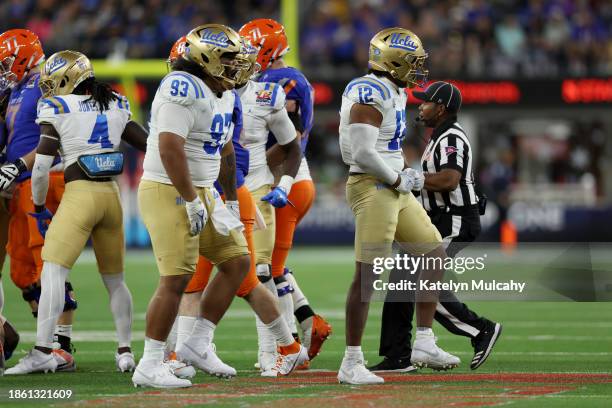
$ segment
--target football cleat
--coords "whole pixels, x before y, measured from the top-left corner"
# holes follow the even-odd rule
[[[132,381],[135,387],[171,388],[181,388],[190,387],[192,384],[190,380],[177,378],[173,373],[170,367],[165,363],[159,363],[153,366],[143,367],[142,360],[141,362],[136,368],[132,377]]]
[[[76,364],[72,355],[72,354],[60,348],[61,349],[53,349],[51,353],[57,363],[57,369],[54,371],[61,372],[72,372],[76,371]]]
[[[221,378],[230,378],[236,376],[237,372],[234,368],[224,363],[216,354],[216,348],[213,343],[209,344],[202,353],[195,350],[187,343],[184,343],[178,351],[177,349],[177,359],[186,363],[194,366],[211,375]]]
[[[123,372],[133,372],[136,366],[136,365],[133,353],[129,352],[125,352],[120,354],[116,353],[115,356],[115,360],[118,371]]]
[[[310,360],[314,359],[319,353],[323,344],[332,333],[332,327],[324,318],[316,314],[311,318],[304,320],[301,325],[304,331],[304,346],[307,347]]]
[[[384,384],[384,379],[374,374],[365,367],[363,359],[353,359],[345,357],[342,362],[340,369],[337,376],[338,382],[342,384],[364,385],[373,384]]]
[[[270,370],[275,365],[278,355],[279,354],[275,352],[271,352],[259,351],[258,356],[258,362],[254,364],[256,369],[257,368],[262,372]]]
[[[308,360],[303,363],[299,365],[294,369],[296,370],[303,371],[311,369],[310,368],[310,361]]]
[[[411,355],[411,364],[418,368],[430,368],[438,371],[451,369],[457,367],[460,363],[460,359],[457,357],[443,350],[436,345],[436,339],[431,331],[429,334],[418,333],[414,342]]]
[[[44,353],[36,349],[32,349],[26,356],[20,359],[17,365],[6,370],[4,375],[16,375],[34,373],[42,372],[44,373],[56,371],[58,365],[56,360],[53,355]]]
[[[174,375],[179,378],[186,379],[190,379],[196,376],[196,371],[194,367],[176,359],[176,352],[171,352],[168,357],[168,358],[165,362],[171,369]]]
[[[297,353],[285,354],[279,354],[277,358],[276,362],[273,367],[268,370],[262,371],[261,375],[264,377],[277,377],[290,374],[297,366],[301,365],[308,360],[308,355],[307,351],[305,347],[299,344],[299,350]]]
[[[367,368],[371,371],[376,372],[384,372],[407,373],[417,371],[418,369],[410,363],[410,357],[396,358],[391,358],[385,357],[381,362],[375,365]]]
[[[474,348],[474,356],[471,363],[470,368],[474,370],[481,366],[487,359],[502,331],[502,325],[498,323],[488,322],[487,328],[480,332],[478,336],[471,341]]]

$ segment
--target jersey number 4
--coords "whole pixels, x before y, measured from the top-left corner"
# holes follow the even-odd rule
[[[210,132],[211,138],[214,140],[211,142],[208,141],[204,142],[204,151],[209,154],[213,155],[217,153],[223,146],[221,140],[228,129],[231,123],[232,117],[232,113],[226,113],[225,115],[215,114],[212,121]]]
[[[102,148],[113,148],[113,144],[110,142],[109,137],[108,123],[107,118],[105,114],[97,115],[96,122],[91,135],[88,141],[89,144],[100,144]]]

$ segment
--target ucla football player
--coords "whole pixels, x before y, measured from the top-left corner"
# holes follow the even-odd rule
[[[2,242],[7,238],[6,251],[10,257],[10,276],[15,285],[21,289],[23,299],[28,303],[35,318],[38,312],[38,304],[41,292],[40,279],[43,263],[41,256],[44,239],[38,228],[48,223],[47,214],[36,214],[31,198],[31,171],[40,137],[40,126],[36,123],[37,107],[42,92],[39,87],[40,69],[45,57],[42,45],[37,35],[28,29],[9,29],[0,35],[0,94],[5,95],[6,109],[0,108],[4,113],[6,136],[3,141],[3,145],[6,149],[6,162],[0,168],[0,194],[2,202],[8,209],[8,221],[3,213],[0,234]],[[58,362],[57,371],[75,371],[76,364],[71,354],[72,350],[71,340],[72,324],[77,305],[71,283],[66,281],[66,294],[64,311],[58,321],[54,338],[59,346],[54,348],[53,354]],[[49,176],[49,191],[46,204],[51,212],[55,212],[64,191],[64,182],[63,165],[58,159]]]
[[[374,257],[389,256],[392,242],[396,241],[414,255],[424,254],[425,259],[445,257],[440,234],[410,190],[423,188],[424,179],[421,173],[406,167],[401,147],[406,130],[406,87],[411,88],[425,81],[428,73],[424,67],[427,55],[419,38],[411,31],[401,28],[387,28],[374,35],[370,42],[369,55],[369,74],[350,81],[343,94],[340,115],[340,145],[343,161],[350,167],[346,190],[348,202],[355,216],[355,247],[356,265],[354,277],[347,296],[346,311],[346,351],[337,377],[341,383],[356,384],[377,384],[385,381],[366,369],[361,348],[361,341],[367,318],[374,277],[372,266]],[[438,347],[431,328],[436,308],[437,293],[421,292],[417,294],[417,330],[411,361],[414,365],[442,369],[452,368],[459,364],[459,359]],[[437,281],[443,276],[443,269],[434,269],[421,272],[421,278]]]
[[[135,364],[131,348],[132,299],[123,277],[124,246],[122,212],[118,186],[112,177],[121,173],[123,168],[123,154],[117,150],[122,139],[143,151],[146,147],[146,131],[131,120],[127,98],[113,92],[109,85],[96,81],[89,58],[79,52],[67,50],[52,55],[44,66],[39,83],[42,93],[36,122],[40,125],[41,135],[33,166],[31,195],[36,213],[53,219],[47,230],[41,227],[45,240],[42,252],[43,266],[41,277],[41,293],[37,322],[36,347],[14,367],[6,371],[6,375],[55,371],[58,362],[52,357],[53,329],[64,307],[65,280],[90,237],[103,281],[109,293],[111,310],[115,321],[119,345],[116,356],[117,367],[121,371],[133,371]],[[49,172],[59,153],[65,165],[64,177],[66,188],[57,211],[53,216],[45,206],[49,185]]]
[[[320,352],[322,345],[331,333],[332,328],[324,318],[314,312],[308,300],[300,288],[291,270],[286,267],[285,263],[292,245],[295,229],[313,204],[315,196],[315,187],[304,155],[313,121],[314,91],[308,80],[298,69],[288,66],[283,57],[290,49],[283,25],[271,19],[256,19],[246,23],[238,32],[259,49],[257,61],[262,69],[256,81],[264,83],[277,83],[284,91],[286,109],[298,135],[302,156],[299,168],[288,194],[289,206],[283,201],[271,202],[275,208],[275,236],[270,271],[275,283],[284,317],[296,333],[294,316],[298,320],[302,333],[301,341],[308,350],[309,358],[313,359]],[[275,138],[276,134],[272,134],[268,139],[266,152],[268,165],[278,177],[277,170],[286,156],[282,147]],[[259,271],[260,276],[267,272],[262,264]],[[308,368],[308,361],[300,368]],[[260,354],[267,352],[260,349]],[[285,177],[284,184],[289,180]],[[283,187],[279,181],[278,186]]]
[[[295,172],[299,164],[300,151],[290,121],[284,108],[282,89],[278,109],[273,108],[272,100],[273,90],[258,94],[257,90],[265,90],[265,84],[249,88],[250,78],[256,71],[258,66],[256,62],[257,49],[245,42],[237,58],[241,69],[236,79],[235,102],[233,116],[232,142],[236,155],[236,180],[227,177],[227,171],[231,166],[222,165],[216,187],[222,195],[228,188],[228,183],[236,186],[237,201],[225,200],[227,208],[237,208],[235,216],[241,220],[245,227],[244,233],[251,256],[251,268],[235,294],[245,299],[255,312],[264,328],[271,332],[273,353],[276,353],[276,342],[282,345],[278,359],[273,360],[262,373],[263,376],[275,376],[288,374],[298,365],[307,359],[307,350],[294,340],[290,330],[279,312],[274,285],[269,292],[258,279],[255,270],[255,248],[252,236],[257,212],[254,200],[245,182],[251,173],[251,163],[257,158],[265,167],[265,143],[269,126],[285,135],[287,150],[293,149],[293,167]],[[181,302],[177,326],[177,338],[176,347],[180,348],[192,330],[199,312],[199,300],[209,281],[213,267],[209,260],[200,256],[195,273],[186,289]],[[259,118],[270,125],[264,126],[260,132],[259,138],[262,142],[259,151],[259,157],[246,147],[245,135],[251,135],[254,130],[243,127],[243,117],[245,125],[252,125],[252,118]],[[175,375],[186,378],[191,375],[187,367],[178,366],[170,359]],[[183,57],[179,50],[170,56],[170,61]],[[215,366],[206,365],[206,370],[214,375]],[[243,109],[249,110],[250,118],[244,116]],[[181,49],[180,45],[173,47],[173,51]],[[241,99],[245,100],[244,108]]]

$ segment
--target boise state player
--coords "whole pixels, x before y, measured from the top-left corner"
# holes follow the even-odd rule
[[[50,218],[49,214],[34,214],[34,209],[31,199],[31,188],[30,171],[34,162],[35,152],[40,136],[40,129],[36,122],[37,106],[41,93],[38,85],[40,73],[39,67],[45,57],[42,46],[36,34],[24,29],[12,29],[0,34],[0,92],[10,91],[6,115],[7,136],[6,141],[6,157],[7,163],[0,167],[0,189],[5,194],[12,194],[9,206],[8,244],[7,251],[10,257],[10,267],[11,279],[22,291],[23,298],[29,303],[33,313],[36,317],[40,292],[39,279],[43,264],[41,253],[44,241],[43,232]],[[77,306],[71,284],[67,281],[64,312],[60,318],[56,330],[56,335],[60,348],[53,352],[59,364],[58,371],[75,371],[75,364],[71,354],[71,335],[74,310]],[[64,190],[64,181],[60,163],[50,175],[49,192],[46,205],[51,211],[55,213]]]
[[[350,81],[343,94],[340,115],[340,145],[343,161],[350,167],[346,193],[348,202],[355,216],[355,274],[347,296],[346,311],[346,351],[337,377],[341,383],[356,384],[379,384],[385,381],[366,369],[361,348],[361,341],[366,322],[374,277],[372,266],[374,257],[389,256],[394,239],[411,254],[424,254],[425,260],[445,257],[440,235],[410,190],[423,188],[424,175],[412,169],[406,169],[401,147],[406,127],[406,87],[413,87],[425,80],[427,75],[424,65],[427,55],[418,37],[410,31],[402,28],[387,28],[378,33],[370,40],[369,57],[369,74]],[[457,366],[460,361],[437,346],[431,327],[436,309],[437,293],[417,292],[417,332],[411,361],[415,366],[445,369]],[[444,272],[440,267],[421,271],[421,278],[436,281],[442,277]]]
[[[54,324],[62,311],[66,278],[90,237],[103,281],[109,293],[111,309],[115,322],[119,344],[116,356],[117,369],[124,372],[132,371],[136,365],[131,350],[132,297],[123,279],[124,242],[121,205],[118,186],[112,177],[121,173],[123,168],[123,154],[117,150],[122,139],[143,151],[146,147],[146,131],[130,119],[129,105],[126,98],[113,92],[110,87],[95,80],[91,63],[85,55],[74,51],[60,51],[50,57],[45,65],[39,83],[44,97],[39,101],[37,122],[41,127],[41,135],[32,172],[32,198],[37,214],[48,213],[45,203],[49,187],[49,172],[59,151],[66,166],[64,174],[67,189],[48,229],[42,255],[44,262],[41,278],[42,286],[37,324],[36,347],[14,367],[6,371],[6,375],[55,371],[58,362],[51,356]]]
[[[293,314],[297,318],[303,333],[302,342],[308,348],[309,358],[313,359],[319,353],[323,343],[331,333],[331,326],[319,315],[315,314],[292,273],[284,264],[292,245],[295,228],[311,207],[315,196],[315,189],[304,154],[313,122],[313,88],[301,72],[285,63],[283,56],[290,50],[284,28],[281,24],[271,19],[255,19],[245,24],[238,32],[259,49],[257,61],[261,67],[261,73],[257,80],[261,82],[272,82],[281,85],[286,95],[286,107],[295,129],[299,136],[302,153],[302,159],[288,198],[290,205],[275,205],[276,228],[271,272],[276,284],[283,313],[290,327],[295,327]],[[268,162],[273,171],[283,161],[284,153],[272,135],[269,143]],[[307,362],[303,368],[309,367]]]

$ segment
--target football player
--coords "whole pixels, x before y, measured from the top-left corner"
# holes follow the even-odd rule
[[[410,190],[423,188],[424,179],[421,173],[405,167],[401,145],[406,129],[406,87],[412,88],[426,80],[427,72],[424,67],[427,55],[419,38],[411,31],[401,28],[388,28],[379,32],[371,39],[369,51],[369,74],[350,81],[343,94],[340,115],[340,145],[343,161],[350,166],[346,195],[355,217],[355,244],[356,266],[353,281],[347,296],[346,313],[346,351],[337,377],[341,383],[356,384],[377,384],[385,381],[366,369],[361,348],[361,340],[366,323],[374,276],[372,266],[374,257],[389,256],[392,242],[396,241],[412,254],[425,254],[423,258],[444,258],[445,254],[441,244],[441,236]],[[417,300],[417,330],[411,361],[415,366],[426,366],[436,369],[452,368],[459,364],[459,359],[438,347],[431,328],[436,308],[437,293],[419,292]],[[421,273],[421,278],[436,281],[442,277],[444,270],[433,268]]]
[[[119,343],[116,358],[117,369],[124,372],[131,371],[135,368],[134,356],[131,352],[132,299],[123,277],[124,240],[122,211],[118,186],[113,178],[123,171],[123,153],[118,151],[120,142],[124,140],[143,151],[146,149],[146,131],[131,120],[127,98],[113,92],[109,85],[97,82],[90,62],[86,56],[76,51],[60,51],[49,58],[45,64],[39,83],[43,98],[39,101],[37,122],[40,126],[41,135],[32,172],[31,195],[36,214],[45,214],[38,219],[53,219],[52,224],[41,223],[41,231],[45,238],[42,254],[41,292],[37,322],[37,338],[35,348],[15,366],[7,370],[6,375],[56,371],[57,361],[52,357],[53,329],[64,306],[65,280],[90,237],[102,279],[108,291]],[[49,173],[59,152],[65,165],[64,177],[66,188],[56,213],[52,215],[45,205],[50,183]]]
[[[46,214],[35,214],[31,198],[31,171],[34,161],[36,148],[40,138],[40,129],[36,122],[37,105],[42,93],[39,88],[40,66],[45,57],[42,46],[36,34],[26,29],[12,29],[0,34],[0,93],[9,92],[8,103],[5,114],[7,131],[6,146],[6,163],[0,167],[0,188],[2,195],[12,197],[8,203],[9,211],[7,251],[10,257],[10,274],[15,285],[21,289],[24,300],[29,303],[34,317],[36,317],[41,290],[39,280],[43,264],[41,253],[44,241],[37,225],[47,223]],[[75,363],[71,353],[71,338],[73,315],[77,305],[70,282],[66,282],[64,310],[58,322],[55,335],[59,348],[54,349],[54,357],[59,361],[58,371],[75,371]],[[50,176],[49,191],[46,205],[52,212],[56,211],[64,189],[62,166],[58,161]]]
[[[288,254],[292,244],[295,228],[310,208],[314,200],[315,192],[314,184],[311,178],[306,158],[302,155],[301,163],[288,196],[289,205],[279,206],[275,205],[275,215],[276,221],[274,246],[271,262],[271,272],[275,282],[284,315],[290,327],[295,327],[294,314],[302,330],[302,342],[308,350],[309,358],[313,359],[319,352],[323,343],[331,333],[331,326],[319,315],[315,314],[292,273],[285,265]],[[271,19],[255,19],[245,24],[238,32],[260,50],[257,61],[261,67],[261,73],[258,78],[258,82],[270,82],[280,84],[286,95],[286,108],[300,139],[301,150],[304,155],[313,121],[313,88],[301,72],[285,63],[283,56],[290,50],[284,28],[281,24]],[[268,143],[267,157],[269,166],[274,170],[282,163],[285,153],[273,135]]]
[[[264,327],[272,332],[273,352],[276,352],[276,340],[283,344],[291,342],[289,347],[281,347],[277,361],[273,361],[262,373],[263,376],[275,376],[288,374],[297,365],[307,358],[306,348],[299,354],[295,355],[295,351],[300,349],[299,344],[293,340],[290,329],[280,315],[275,297],[276,293],[274,286],[270,292],[258,280],[255,269],[255,254],[252,235],[257,211],[254,200],[245,183],[245,178],[249,172],[251,154],[240,142],[243,125],[243,117],[241,99],[239,94],[245,87],[256,70],[257,49],[245,43],[238,57],[242,69],[236,80],[235,103],[232,121],[234,125],[232,139],[236,160],[236,179],[232,180],[225,171],[232,166],[222,166],[215,188],[222,194],[227,183],[236,185],[237,201],[226,200],[225,204],[243,223],[245,227],[244,233],[250,253],[251,266],[247,275],[236,292],[237,296],[244,298],[260,318]],[[199,312],[199,300],[208,283],[214,265],[207,259],[200,256],[195,273],[185,291],[179,310],[176,347],[180,348],[190,334]],[[229,367],[212,367],[208,361],[205,370],[214,375],[235,375],[235,371]],[[291,122],[286,116],[284,120],[270,120],[278,131],[291,132]],[[185,46],[175,45],[170,56],[171,63],[182,56],[179,51]],[[178,367],[174,369],[175,376],[188,377],[192,375],[187,368]],[[299,147],[293,133],[295,162],[299,163]],[[255,93],[251,91],[249,101],[255,100]],[[224,368],[233,370],[225,373]],[[273,115],[265,115],[266,119]],[[268,100],[265,106],[269,106]],[[227,158],[232,159],[231,154]]]

